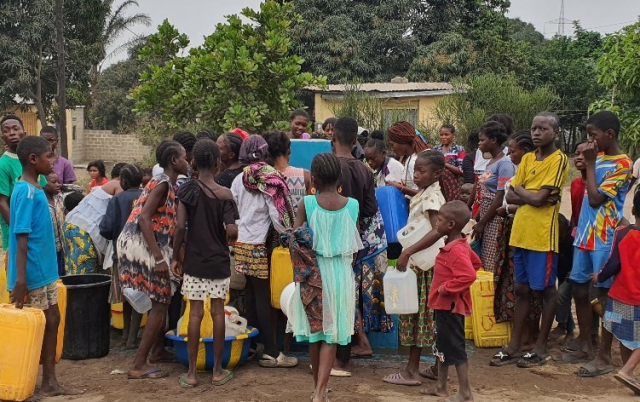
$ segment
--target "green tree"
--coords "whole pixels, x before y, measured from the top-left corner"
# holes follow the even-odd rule
[[[598,80],[609,93],[607,97],[593,103],[590,107],[590,111],[607,110],[615,111],[619,116],[621,121],[621,132],[620,141],[623,148],[633,157],[637,156],[640,149],[640,94],[638,90],[640,83],[640,23],[627,26],[616,33],[608,36],[605,41],[603,52],[597,63]]]
[[[203,45],[190,50],[187,56],[180,55],[188,45],[188,38],[180,33],[166,21],[159,27],[159,31],[148,38],[149,44],[140,51],[141,61],[149,64],[149,69],[141,75],[141,84],[133,90],[132,95],[136,102],[136,111],[148,119],[165,122],[168,127],[175,128],[199,124],[221,131],[239,126],[252,131],[269,129],[278,121],[284,119],[291,108],[299,105],[295,98],[296,91],[310,85],[324,85],[324,79],[300,71],[304,60],[291,52],[291,41],[287,36],[293,22],[299,19],[290,3],[280,4],[274,1],[267,1],[261,4],[259,11],[244,9],[241,14],[250,22],[244,23],[238,15],[229,16],[226,23],[217,25],[215,32],[206,38]],[[160,56],[166,61],[157,65],[149,63]]]

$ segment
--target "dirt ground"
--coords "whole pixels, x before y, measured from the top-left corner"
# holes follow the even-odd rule
[[[46,399],[50,402],[64,401],[109,402],[135,400],[139,402],[153,401],[158,402],[185,400],[197,402],[214,400],[223,401],[307,401],[311,394],[313,385],[307,354],[299,353],[300,364],[294,369],[262,369],[254,362],[250,362],[234,370],[234,379],[220,388],[208,385],[209,374],[203,373],[199,375],[200,384],[197,388],[184,390],[178,385],[178,376],[186,370],[179,363],[159,365],[171,375],[161,380],[128,380],[124,374],[109,374],[114,370],[126,371],[133,358],[133,352],[114,347],[108,356],[100,359],[80,361],[62,361],[58,366],[59,378],[63,384],[87,390],[85,394],[78,397],[59,397]],[[616,402],[640,400],[614,380],[612,375],[589,379],[581,379],[571,373],[578,369],[578,365],[561,365],[551,362],[542,368],[528,370],[510,366],[501,368],[489,367],[488,362],[496,349],[476,349],[469,341],[470,375],[476,401],[484,402],[529,401],[544,402],[567,401],[602,401],[604,396],[609,402]],[[435,385],[432,381],[424,380],[421,387],[406,387],[390,385],[381,381],[382,377],[398,370],[405,361],[404,356],[390,355],[376,355],[371,359],[361,359],[353,361],[352,378],[331,378],[329,385],[331,390],[329,398],[333,401],[379,401],[383,402],[410,401],[435,401],[441,398],[421,396],[418,390]],[[453,393],[457,384],[454,376],[450,381],[449,390]],[[619,356],[616,350],[614,358],[619,366]]]

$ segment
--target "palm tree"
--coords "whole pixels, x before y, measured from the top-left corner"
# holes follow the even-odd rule
[[[140,41],[143,36],[137,35],[132,39],[122,44],[117,44],[119,39],[126,31],[131,32],[131,28],[136,25],[141,24],[147,26],[151,25],[151,19],[148,14],[140,13],[136,13],[132,15],[127,14],[128,9],[139,6],[138,0],[124,0],[116,7],[114,4],[116,0],[103,0],[103,4],[110,10],[109,14],[104,22],[103,31],[101,37],[100,46],[103,57],[93,65],[90,74],[91,95],[88,107],[89,108],[97,102],[95,90],[101,71],[103,64]]]

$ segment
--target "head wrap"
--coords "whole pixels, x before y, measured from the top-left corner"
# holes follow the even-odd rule
[[[421,134],[409,123],[405,121],[400,121],[393,124],[387,131],[387,138],[391,141],[400,144],[404,144],[411,145],[414,153],[418,154],[424,150],[428,149],[428,145]]]
[[[268,145],[265,139],[258,135],[251,135],[245,140],[244,140],[240,149],[239,162],[246,165],[258,162],[263,162],[266,158],[268,154]]]

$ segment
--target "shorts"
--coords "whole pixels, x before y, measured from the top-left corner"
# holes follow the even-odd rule
[[[596,250],[583,250],[575,246],[573,261],[572,270],[568,277],[574,282],[580,284],[589,283],[591,280],[590,275],[593,273],[597,273],[603,268],[609,257],[610,251],[606,249]],[[601,288],[610,288],[612,284],[613,278],[611,278],[603,283],[599,283],[594,286]]]
[[[435,310],[436,332],[436,349],[433,354],[441,358],[442,364],[446,366],[457,366],[467,362],[467,356],[465,346],[464,316],[444,310]]]
[[[520,284],[528,284],[531,290],[539,291],[543,291],[551,287],[555,287],[557,276],[558,254],[552,251],[546,251],[542,252],[515,247],[513,249],[513,257],[515,276],[515,283]]]
[[[204,279],[195,277],[185,274],[183,278],[183,282],[181,292],[188,300],[193,300],[204,301],[208,299],[225,299],[229,291],[230,278],[220,279]]]
[[[48,310],[49,308],[58,304],[58,295],[57,284],[58,283],[54,282],[50,284],[40,288],[29,291],[27,298],[27,302],[24,304],[25,306],[41,310]]]

